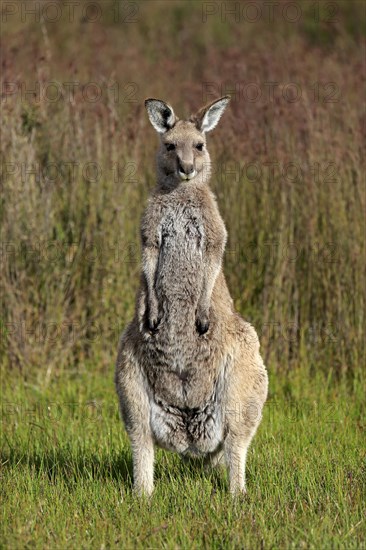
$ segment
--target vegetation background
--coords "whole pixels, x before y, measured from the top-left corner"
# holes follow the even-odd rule
[[[218,547],[365,547],[364,353],[365,317],[365,3],[356,1],[198,2],[180,0],[40,2],[2,1],[1,263],[2,480],[3,501],[2,544],[6,547]],[[227,92],[233,99],[218,128],[208,138],[214,169],[212,183],[229,235],[224,268],[237,310],[257,328],[270,378],[270,395],[262,424],[249,455],[249,497],[241,503],[229,499],[224,473],[203,473],[201,465],[182,464],[178,458],[159,451],[157,457],[157,491],[151,503],[137,503],[131,494],[131,466],[127,439],[120,422],[113,385],[113,367],[119,334],[133,313],[140,268],[139,218],[155,178],[154,154],[158,141],[144,111],[143,100],[148,96],[166,99],[182,117]]]

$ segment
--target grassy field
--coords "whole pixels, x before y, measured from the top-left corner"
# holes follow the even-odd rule
[[[271,390],[263,421],[248,457],[248,496],[234,501],[228,492],[225,471],[205,472],[199,462],[183,462],[175,455],[158,450],[156,461],[156,490],[151,502],[140,502],[131,493],[131,454],[119,418],[110,371],[96,375],[86,368],[81,372],[73,372],[51,383],[47,391],[16,377],[4,384],[2,507],[2,540],[6,547],[26,548],[206,548],[366,548],[365,514],[366,474],[364,439],[365,411],[361,404],[364,399],[364,381],[356,377],[351,385],[346,379],[334,381],[334,375],[294,371],[284,381],[271,373]]]
[[[364,407],[365,307],[365,81],[365,3],[351,0],[279,2],[270,17],[267,2],[250,2],[199,2],[151,0],[93,2],[77,2],[71,12],[62,2],[57,11],[45,1],[20,1],[1,4],[1,186],[0,343],[2,423],[1,443],[2,547],[9,548],[211,547],[218,548],[365,548],[365,413]],[[224,269],[237,310],[257,328],[270,379],[270,394],[261,425],[248,458],[248,497],[236,502],[228,495],[225,472],[204,472],[202,466],[159,451],[156,464],[156,491],[151,502],[138,502],[131,494],[130,448],[118,414],[112,374],[119,334],[133,313],[140,268],[139,218],[155,178],[156,136],[147,119],[143,104],[145,97],[159,97],[171,103],[179,116],[187,115],[209,101],[230,92],[230,106],[208,141],[214,167],[212,183],[229,236]]]

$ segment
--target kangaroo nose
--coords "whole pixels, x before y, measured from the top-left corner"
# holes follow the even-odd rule
[[[191,164],[183,163],[183,162],[179,160],[178,163],[178,167],[180,172],[186,175],[189,175],[193,173],[194,172],[194,168],[193,164]]]

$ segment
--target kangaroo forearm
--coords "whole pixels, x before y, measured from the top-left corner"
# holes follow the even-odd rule
[[[222,262],[227,236],[226,230],[222,219],[217,208],[215,201],[211,201],[210,206],[205,216],[205,221],[207,228],[208,239],[206,245],[204,259],[204,278],[200,301],[201,309],[209,310],[213,290],[222,266]]]
[[[221,257],[210,256],[206,262],[205,269],[205,273],[201,295],[200,302],[201,307],[207,309],[209,308],[214,287],[222,265]]]
[[[155,283],[156,270],[158,261],[158,249],[155,247],[145,247],[143,250],[143,270],[147,286],[149,304],[156,296],[155,289],[154,285]]]

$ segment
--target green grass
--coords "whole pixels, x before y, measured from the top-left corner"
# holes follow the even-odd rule
[[[335,548],[365,548],[366,534],[364,512],[366,474],[364,440],[363,382],[360,374],[336,381],[330,369],[328,376],[316,372],[295,370],[286,377],[270,372],[271,393],[265,409],[263,421],[248,455],[247,481],[248,493],[245,499],[233,499],[228,492],[226,473],[222,471],[204,472],[201,462],[185,462],[175,455],[158,450],[155,470],[156,490],[151,501],[141,501],[131,493],[131,456],[127,438],[119,418],[111,371],[97,373],[86,369],[54,378],[48,389],[14,376],[3,386],[2,475],[2,542],[5,547],[56,548],[185,548],[198,547],[221,548]]]

